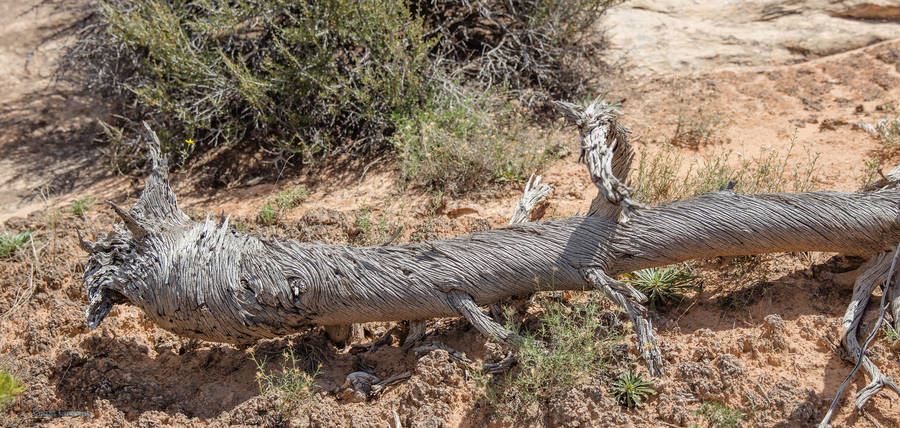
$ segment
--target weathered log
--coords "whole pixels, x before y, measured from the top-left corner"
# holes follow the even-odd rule
[[[579,120],[590,173],[599,190],[589,215],[541,223],[524,223],[446,240],[390,246],[354,247],[262,238],[239,232],[224,223],[191,221],[177,206],[176,198],[167,181],[167,168],[154,136],[151,144],[152,172],[137,203],[129,211],[115,210],[125,221],[95,243],[83,240],[82,247],[90,253],[84,275],[90,303],[87,313],[89,327],[97,327],[115,304],[130,303],[141,308],[154,323],[175,333],[208,341],[242,343],[291,334],[310,327],[378,321],[413,320],[464,315],[489,336],[511,339],[476,308],[508,297],[549,290],[584,290],[599,287],[638,320],[635,325],[652,372],[659,373],[661,361],[639,301],[642,294],[611,278],[617,274],[699,258],[793,251],[829,251],[868,257],[891,250],[900,240],[900,190],[851,193],[825,192],[745,195],[726,190],[647,208],[633,201],[624,182],[630,158],[625,129],[616,124],[612,107],[603,104],[582,109],[569,105],[569,116]]]

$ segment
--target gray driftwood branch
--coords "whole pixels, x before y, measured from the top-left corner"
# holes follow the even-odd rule
[[[422,320],[437,317],[466,316],[481,332],[501,340],[517,340],[479,309],[508,297],[548,290],[602,290],[635,320],[635,328],[651,372],[661,374],[661,358],[639,292],[613,278],[618,274],[700,258],[779,252],[822,251],[858,255],[871,260],[857,284],[845,322],[845,347],[858,349],[857,327],[874,285],[883,282],[890,253],[900,240],[900,190],[889,189],[857,193],[825,192],[746,195],[725,190],[647,208],[633,201],[625,180],[632,157],[625,128],[618,125],[613,107],[599,102],[584,108],[571,104],[560,105],[580,129],[585,160],[598,191],[588,215],[540,223],[522,223],[447,240],[389,246],[354,247],[262,238],[237,231],[224,222],[192,221],[180,210],[167,180],[167,166],[159,151],[159,143],[150,131],[153,168],[139,200],[128,211],[112,206],[124,221],[93,243],[82,237],[82,247],[90,254],[83,274],[90,302],[87,313],[89,327],[97,327],[115,304],[129,303],[140,307],[154,323],[177,334],[216,342],[249,343],[261,339],[291,334],[312,327],[379,321]],[[894,386],[867,360],[865,366],[877,384]],[[900,309],[900,292],[892,296],[892,315]]]

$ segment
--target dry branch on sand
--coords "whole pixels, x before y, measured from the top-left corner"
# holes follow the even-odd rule
[[[216,342],[251,343],[259,339],[291,334],[315,326],[336,326],[375,321],[422,320],[435,317],[464,316],[486,336],[512,343],[520,338],[493,321],[481,308],[507,297],[547,290],[601,290],[630,316],[651,374],[662,374],[662,361],[640,292],[613,277],[618,274],[700,258],[794,251],[828,251],[861,256],[868,259],[856,281],[853,299],[843,320],[845,346],[856,359],[860,355],[856,329],[874,287],[884,282],[900,235],[900,190],[889,188],[857,193],[827,192],[746,195],[724,190],[647,208],[632,200],[625,180],[632,158],[627,129],[617,124],[615,107],[598,101],[585,108],[564,102],[558,105],[580,130],[583,156],[598,193],[587,215],[540,223],[524,223],[447,240],[389,246],[353,247],[261,238],[236,231],[225,222],[193,222],[179,209],[167,179],[167,167],[154,134],[151,143],[152,172],[138,201],[127,211],[111,205],[124,221],[94,243],[82,238],[82,246],[90,255],[83,274],[90,302],[87,314],[89,327],[97,327],[115,304],[130,303],[139,307],[158,325],[177,334]],[[863,365],[875,381],[856,405],[860,406],[884,385],[897,389],[863,354]],[[900,327],[900,293],[895,286],[890,299],[894,325]]]

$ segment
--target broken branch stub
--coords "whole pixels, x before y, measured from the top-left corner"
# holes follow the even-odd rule
[[[551,186],[541,183],[541,176],[536,176],[532,174],[526,184],[523,194],[516,205],[516,209],[511,217],[509,224],[512,225],[528,222],[532,209],[545,200],[553,190]]]
[[[581,137],[581,155],[579,159],[585,162],[592,181],[598,189],[598,194],[592,202],[589,214],[618,219],[619,223],[626,224],[636,210],[645,206],[632,198],[632,190],[627,184],[627,178],[634,155],[628,140],[628,135],[631,130],[618,124],[616,106],[598,99],[586,106],[565,102],[556,102],[557,107],[579,130]]]

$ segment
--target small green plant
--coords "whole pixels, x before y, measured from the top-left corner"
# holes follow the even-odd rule
[[[879,121],[876,128],[882,141],[887,145],[892,146],[900,145],[900,118],[891,120],[885,119]]]
[[[297,207],[304,201],[309,198],[309,190],[304,186],[295,186],[297,187],[292,187],[281,192],[275,197],[275,202],[279,209],[286,211]]]
[[[273,199],[266,202],[260,207],[258,215],[259,220],[264,224],[268,225],[272,224],[286,212],[298,206],[309,197],[309,191],[303,186],[297,186],[285,190],[277,194]]]
[[[880,168],[881,167],[879,159],[875,157],[865,160],[858,179],[860,187],[865,187],[875,182],[879,178]]]
[[[237,231],[243,233],[247,233],[251,232],[249,227],[245,222],[241,221],[235,221],[233,222],[232,223],[232,228]]]
[[[689,284],[694,278],[682,265],[666,266],[639,270],[625,275],[624,282],[631,284],[648,296],[650,307],[654,308],[659,304],[663,304],[672,301],[679,301],[683,299],[683,292],[694,287]]]
[[[368,239],[371,235],[372,232],[371,212],[371,208],[367,206],[363,206],[359,211],[355,218],[355,224]]]
[[[27,230],[15,234],[5,230],[0,236],[0,259],[10,258],[18,249],[24,247],[32,238],[32,232]]]
[[[305,413],[308,409],[309,405],[315,397],[316,391],[315,379],[320,374],[321,364],[317,366],[315,371],[308,373],[300,367],[300,361],[296,357],[292,347],[282,353],[283,360],[279,372],[269,372],[266,368],[266,359],[258,360],[253,353],[250,357],[258,367],[256,377],[260,392],[264,394],[273,393],[278,399],[281,412],[285,414],[293,413],[298,407]]]
[[[511,373],[498,384],[492,384],[482,379],[481,383],[488,385],[485,390],[489,402],[503,410],[519,412],[531,406],[544,404],[550,397],[561,394],[590,378],[601,374],[613,349],[623,336],[623,331],[604,323],[602,301],[598,296],[591,294],[581,300],[570,303],[563,299],[551,299],[543,295],[538,301],[546,310],[540,318],[540,327],[533,331],[524,331],[510,320],[506,326],[527,338],[517,346],[518,371]]]
[[[628,370],[620,375],[610,386],[610,390],[619,403],[629,408],[640,407],[648,396],[656,392],[653,388],[654,381],[644,379],[643,374],[633,372],[632,370]]]
[[[900,350],[900,331],[899,331],[887,323],[883,329],[885,337],[885,340],[890,348],[896,350]]]
[[[709,426],[714,427],[739,427],[746,417],[746,414],[738,410],[732,409],[719,402],[713,401],[704,401],[701,405],[700,409],[697,410],[697,414],[703,417]]]
[[[281,212],[277,204],[273,201],[266,201],[260,208],[258,214],[259,220],[264,224],[269,225],[274,223],[280,216]]]
[[[5,368],[0,369],[0,409],[2,409],[7,403],[14,398],[24,390],[24,386],[21,385],[18,379],[14,376]]]
[[[86,212],[92,205],[96,203],[96,199],[90,196],[88,196],[72,201],[71,206],[71,212],[74,216],[79,217],[83,217]]]
[[[362,235],[362,243],[370,245],[380,245],[391,239],[391,233],[394,229],[389,221],[389,216],[388,211],[390,208],[390,202],[388,202],[377,219],[373,219],[372,208],[365,205],[360,208],[357,212],[355,220],[355,224],[359,229]]]

